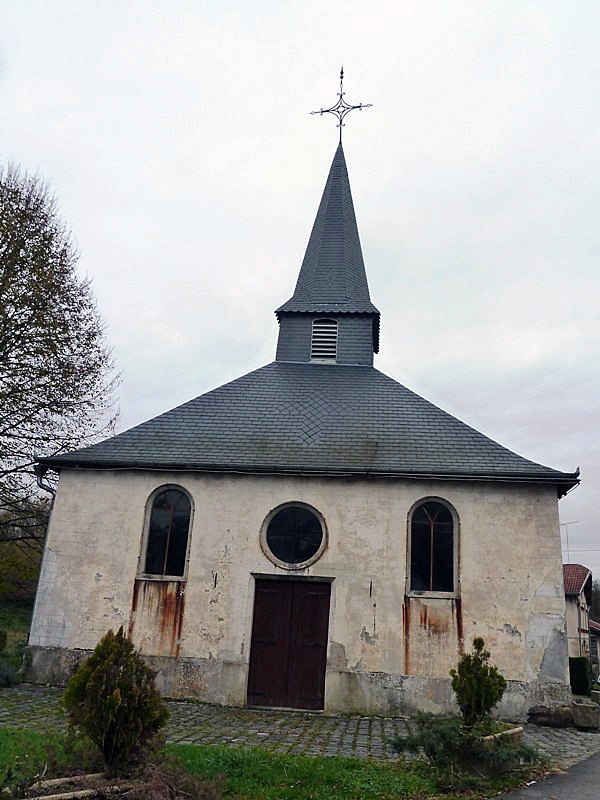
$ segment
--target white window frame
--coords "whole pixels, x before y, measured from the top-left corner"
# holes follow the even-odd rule
[[[145,510],[143,531],[138,562],[137,578],[150,581],[187,581],[194,516],[194,502],[192,494],[180,484],[168,483],[156,487],[148,497]],[[190,503],[190,513],[185,560],[183,575],[175,575],[148,573],[144,571],[146,562],[150,525],[154,503],[158,495],[169,490],[176,490],[187,496]]]
[[[406,594],[411,597],[446,598],[456,598],[460,596],[460,579],[459,575],[460,559],[459,555],[460,549],[460,518],[454,506],[444,498],[437,496],[426,496],[415,501],[409,510],[407,516],[406,539]],[[433,502],[443,505],[450,511],[453,521],[453,590],[448,592],[424,590],[414,590],[411,586],[412,558],[411,553],[412,533],[411,528],[413,515],[416,509],[425,504]]]
[[[298,501],[290,501],[281,504],[271,510],[265,518],[261,526],[259,537],[260,545],[262,550],[265,555],[273,564],[289,571],[300,571],[313,564],[321,558],[328,545],[328,531],[325,519],[321,513],[314,507],[306,503]],[[322,530],[322,538],[320,546],[313,556],[303,562],[295,563],[286,562],[281,560],[271,551],[267,542],[267,533],[269,525],[274,516],[284,509],[291,507],[298,507],[303,508],[312,513],[319,520]]]

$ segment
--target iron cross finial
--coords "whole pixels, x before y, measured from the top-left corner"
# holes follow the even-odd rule
[[[342,129],[345,125],[343,121],[346,115],[351,111],[355,109],[361,110],[364,108],[372,107],[372,104],[365,104],[351,105],[346,102],[344,98],[343,84],[344,72],[342,65],[340,72],[340,90],[338,94],[338,100],[334,105],[329,108],[310,112],[312,114],[318,114],[322,115],[326,113],[331,113],[337,116],[339,121],[337,125],[340,130],[340,144],[342,139]]]

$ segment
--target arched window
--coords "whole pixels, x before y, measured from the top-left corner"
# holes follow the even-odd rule
[[[456,544],[455,517],[448,505],[433,499],[418,503],[409,515],[410,590],[417,592],[436,592],[451,593],[455,591],[456,583]]]
[[[184,577],[187,554],[191,512],[191,503],[187,494],[175,487],[166,487],[154,495],[150,513],[146,547],[144,574],[150,575],[180,577]]]
[[[338,322],[333,319],[314,319],[312,325],[311,350],[311,360],[320,360],[335,361],[337,357]]]
[[[261,535],[261,547],[272,562],[289,569],[301,569],[313,563],[320,557],[326,546],[326,532],[324,520],[316,510],[304,504],[296,503],[280,506],[269,513],[262,526]]]

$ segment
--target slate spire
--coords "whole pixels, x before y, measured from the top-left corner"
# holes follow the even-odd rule
[[[335,153],[309,240],[293,296],[275,311],[280,323],[287,314],[325,315],[335,318],[339,315],[357,315],[370,318],[372,324],[368,328],[372,337],[370,352],[378,352],[379,311],[371,302],[354,209],[344,153],[341,142]]]
[[[293,297],[277,310],[277,314],[286,311],[317,312],[338,309],[343,312],[380,313],[371,302],[343,149],[340,143],[335,153],[300,271]]]

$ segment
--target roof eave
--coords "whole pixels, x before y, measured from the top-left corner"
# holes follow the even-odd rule
[[[344,303],[314,303],[303,307],[295,306],[290,306],[286,303],[275,310],[275,315],[279,321],[283,314],[303,314],[314,315],[326,313],[335,314],[360,315],[366,315],[376,317],[380,317],[380,311],[373,305],[352,307]]]
[[[518,473],[485,473],[438,471],[440,472],[346,468],[335,466],[289,466],[246,464],[183,464],[175,462],[150,462],[146,460],[121,462],[117,460],[83,460],[47,457],[38,459],[38,463],[59,473],[61,469],[106,470],[144,470],[254,474],[284,474],[345,477],[371,477],[438,480],[515,483],[556,485],[558,497],[562,497],[579,483],[579,471],[572,473],[529,475]]]

